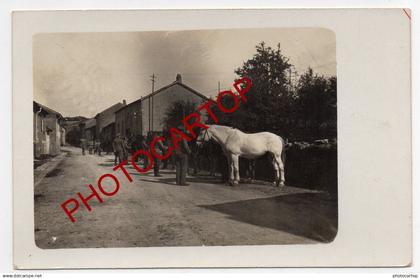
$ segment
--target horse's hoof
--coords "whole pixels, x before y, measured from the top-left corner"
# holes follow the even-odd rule
[[[277,181],[276,183],[275,181],[275,186],[280,187],[284,187],[285,185],[285,183],[283,182]]]
[[[231,181],[230,180],[229,185],[233,187],[234,186],[236,186],[240,183],[237,181]]]

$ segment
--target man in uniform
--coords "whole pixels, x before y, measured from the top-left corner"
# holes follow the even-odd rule
[[[153,156],[154,164],[154,176],[157,177],[161,177],[160,173],[159,172],[160,168],[160,164],[161,164],[159,159]],[[166,149],[162,142],[162,141],[158,140],[160,141],[156,141],[156,143],[154,147],[157,154],[162,155]],[[157,137],[159,137],[160,136],[156,133],[149,133],[149,146],[153,140]]]
[[[101,156],[101,148],[100,144],[101,144],[99,140],[95,140],[94,142],[95,148],[94,152],[100,156]]]
[[[141,136],[140,135],[140,140],[139,149],[145,150],[147,151],[149,147],[148,144],[147,140],[147,136],[145,135]],[[145,168],[147,164],[148,166],[148,158],[145,156],[141,156],[140,159]]]
[[[93,152],[94,145],[93,140],[89,140],[88,142],[88,146],[89,154],[92,154]]]
[[[87,147],[86,139],[82,138],[81,140],[80,138],[81,143],[82,153],[82,155],[85,155],[85,151]]]
[[[117,165],[117,157],[118,159],[118,163],[120,163],[124,160],[125,152],[125,144],[124,140],[118,132],[116,135],[116,137],[113,142],[113,150],[115,157],[114,161],[114,165]]]
[[[186,140],[182,139],[178,144],[178,148],[175,149],[175,153],[174,155],[176,167],[176,184],[183,186],[189,185],[186,182],[186,177],[188,169],[188,157],[190,153],[191,155],[191,151]],[[178,129],[184,132],[186,132],[185,131],[183,127],[179,127]]]
[[[139,149],[138,145],[138,141],[136,136],[133,133],[129,139],[129,143],[131,156],[132,154],[133,156],[135,152]]]
[[[123,137],[125,138],[122,138],[123,144],[123,160],[128,160],[129,153],[130,149],[129,142],[127,137]]]

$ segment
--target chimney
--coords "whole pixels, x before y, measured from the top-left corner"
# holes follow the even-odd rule
[[[125,107],[126,104],[126,100],[124,98],[123,100],[123,104]]]
[[[181,74],[177,74],[176,77],[176,82],[178,83],[182,83],[182,79]]]

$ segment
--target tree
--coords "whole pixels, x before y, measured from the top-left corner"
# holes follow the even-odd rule
[[[219,120],[219,124],[232,126],[247,132],[270,131],[288,139],[309,141],[321,138],[336,138],[337,103],[337,84],[336,77],[326,77],[316,74],[310,67],[300,76],[296,84],[292,84],[289,75],[292,67],[288,58],[282,55],[279,43],[276,49],[267,46],[262,42],[256,46],[256,54],[243,63],[242,67],[235,69],[238,78],[247,77],[251,79],[252,85],[247,94],[247,102],[241,102],[238,109],[233,114],[227,114],[214,109],[216,115]],[[234,103],[230,97],[222,100],[225,107],[232,107]]]
[[[168,109],[165,113],[164,122],[165,127],[166,125],[166,129],[168,129],[172,127],[177,127],[182,124],[183,119],[190,114],[196,111],[195,107],[193,103],[189,101],[184,101],[180,100],[182,101],[177,101],[171,106]]]
[[[337,100],[336,89],[336,77],[330,77],[328,78],[315,74],[311,68],[308,68],[306,72],[300,76],[297,86],[296,93],[297,98],[294,105],[294,118],[298,120],[307,135],[314,138],[325,137],[336,137],[336,129],[337,111],[336,104]]]
[[[244,62],[242,66],[234,71],[240,77],[246,76],[252,80],[252,86],[250,90],[247,94],[248,100],[241,103],[239,108],[233,115],[221,115],[222,123],[231,125],[248,132],[255,132],[263,130],[275,132],[281,134],[287,133],[287,122],[285,118],[288,114],[289,107],[293,99],[288,78],[288,71],[292,66],[289,62],[288,58],[282,55],[279,43],[276,49],[267,46],[262,42],[256,46],[256,54],[250,59]]]

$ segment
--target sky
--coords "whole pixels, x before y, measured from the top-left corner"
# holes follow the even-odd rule
[[[172,83],[178,73],[182,76],[183,83],[208,96],[216,96],[219,81],[222,89],[231,88],[235,78],[234,70],[239,67],[256,53],[255,46],[263,41],[269,46],[275,48],[280,43],[282,54],[288,58],[296,71],[301,74],[309,67],[313,68],[315,73],[327,76],[336,75],[336,46],[335,35],[331,30],[320,28],[273,28],[267,29],[208,30],[163,32],[73,33],[41,33],[33,37],[34,100],[59,112],[64,116],[80,116],[91,117],[116,103],[125,100],[129,103],[149,94],[153,88],[150,79],[151,74],[156,74],[155,90]]]

